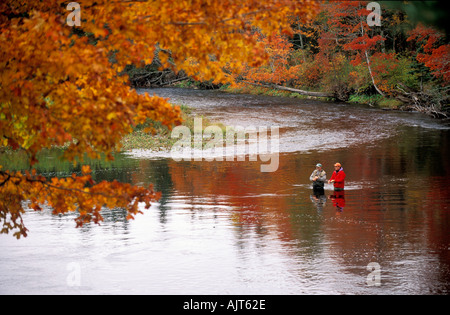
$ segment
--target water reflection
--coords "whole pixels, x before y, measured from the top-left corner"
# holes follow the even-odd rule
[[[335,207],[337,212],[339,213],[344,211],[345,203],[345,191],[334,191],[329,197],[332,202],[334,207]]]
[[[322,212],[323,209],[326,204],[327,199],[324,188],[313,188],[313,192],[311,196],[310,197],[311,200],[317,209],[319,213]]]
[[[157,161],[141,160],[139,173],[134,175],[137,182],[152,182],[160,176],[154,173],[156,169],[165,170],[164,176],[171,175],[165,184],[166,196],[159,207],[160,215],[167,219],[160,221],[170,225],[170,213],[177,213],[180,208],[189,209],[191,217],[190,224],[198,225],[207,213],[219,218],[214,224],[222,224],[227,221],[231,224],[238,256],[251,265],[256,263],[250,256],[263,257],[271,262],[266,266],[258,266],[260,272],[267,272],[277,263],[290,270],[284,281],[293,281],[288,286],[303,284],[304,292],[318,292],[355,293],[367,292],[364,283],[367,264],[373,261],[378,262],[383,268],[383,288],[389,292],[427,293],[448,292],[449,275],[448,202],[450,196],[447,164],[440,168],[441,176],[427,176],[434,173],[433,162],[427,162],[416,168],[418,161],[409,158],[409,150],[400,151],[392,142],[388,141],[377,146],[353,151],[337,150],[324,157],[323,153],[297,154],[284,154],[280,159],[280,170],[272,174],[260,173],[258,163],[214,162],[188,162],[178,163],[171,160]],[[323,194],[312,191],[309,181],[309,171],[318,158],[324,160],[324,165],[331,165],[337,158],[348,166],[348,185],[345,192],[334,192],[331,187],[326,186]],[[336,277],[335,282],[342,284],[331,288],[323,285],[328,277]],[[276,253],[274,257],[261,254],[261,248]],[[414,285],[404,286],[406,281],[402,277],[415,281]],[[421,275],[411,279],[407,272]],[[346,276],[335,276],[331,270]],[[247,281],[258,281],[250,276]],[[429,286],[424,286],[422,282],[429,282]]]

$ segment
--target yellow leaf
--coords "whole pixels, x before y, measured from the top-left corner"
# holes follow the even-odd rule
[[[107,116],[107,120],[111,120],[116,118],[117,117],[117,113],[113,112],[109,113]]]

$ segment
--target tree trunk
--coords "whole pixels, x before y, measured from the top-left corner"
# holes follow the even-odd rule
[[[364,50],[365,55],[366,59],[366,61],[371,79],[372,82],[374,87],[379,94],[383,96],[384,96],[384,94],[377,86],[375,82],[375,81],[370,64],[369,56],[367,50]],[[361,20],[361,36],[364,36],[364,32],[363,23]]]
[[[369,72],[373,85],[376,90],[380,95],[384,96],[384,94],[377,86],[375,82],[375,80],[371,69],[370,62],[367,50],[365,50],[366,63],[367,63],[368,68]]]
[[[160,86],[163,86],[170,85],[177,82],[184,81],[190,79],[190,77],[186,76],[181,78],[180,78],[172,80],[173,81],[165,82],[162,83],[158,85]]]
[[[304,46],[303,42],[302,35],[301,33],[297,34],[299,35],[301,47],[302,53],[302,55],[304,63],[306,63],[306,59],[305,55]]]
[[[315,97],[327,97],[331,98],[335,97],[332,94],[323,92],[315,92],[302,90],[288,87],[285,87],[280,85],[267,83],[255,83],[247,81],[241,81],[251,85],[269,88],[273,88],[275,89],[298,93],[302,95],[310,96]]]

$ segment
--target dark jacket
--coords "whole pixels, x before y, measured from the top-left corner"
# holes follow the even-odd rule
[[[324,187],[324,184],[326,180],[326,173],[324,170],[320,171],[316,169],[316,170],[313,171],[310,177],[310,180],[313,181],[314,177],[318,176],[317,177],[319,178],[317,180],[313,182],[313,187]]]

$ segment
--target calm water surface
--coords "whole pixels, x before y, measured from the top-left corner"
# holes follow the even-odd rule
[[[23,217],[30,232],[28,237],[19,241],[8,235],[0,235],[0,294],[344,294],[448,294],[450,290],[450,165],[450,133],[448,125],[418,114],[386,112],[368,107],[283,98],[227,94],[219,92],[176,89],[141,90],[171,98],[173,102],[190,106],[198,113],[228,125],[280,126],[280,155],[278,171],[271,173],[260,173],[261,162],[175,161],[165,154],[137,151],[119,154],[113,163],[90,161],[96,180],[117,180],[141,185],[153,183],[164,197],[149,210],[129,222],[121,209],[104,210],[105,221],[99,226],[91,224],[76,230],[73,215],[52,216],[49,209],[39,213],[30,211]],[[347,174],[347,187],[344,194],[336,195],[328,185],[323,196],[314,196],[308,179],[316,163],[321,162],[330,177],[333,163],[341,161]],[[48,176],[64,176],[80,170],[58,160],[58,151],[43,156],[38,170]],[[380,264],[380,286],[367,286],[367,265],[372,262]],[[21,169],[20,160],[9,155],[1,155],[1,164]]]

